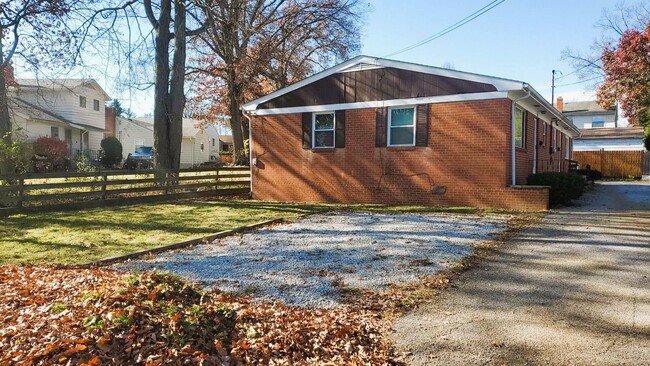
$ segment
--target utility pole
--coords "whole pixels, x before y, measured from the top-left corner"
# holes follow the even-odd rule
[[[556,76],[555,78],[556,73],[560,73],[562,76],[562,72],[558,70],[553,69],[552,72],[552,90],[551,103],[553,107],[555,103],[554,90],[555,92],[555,82]]]

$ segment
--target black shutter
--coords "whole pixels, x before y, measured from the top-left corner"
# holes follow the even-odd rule
[[[384,107],[385,108],[377,108],[376,113],[376,147],[385,147],[387,144],[387,113],[388,109]]]
[[[303,149],[312,149],[312,113],[308,112],[304,112],[302,115],[302,145]]]
[[[427,104],[422,105],[418,105],[416,109],[417,116],[416,117],[416,129],[415,146],[428,146],[429,128],[429,120],[428,111],[429,109]]]
[[[345,148],[345,124],[346,122],[345,117],[346,115],[345,110],[340,110],[335,112],[335,121],[336,125],[335,134],[335,148]]]

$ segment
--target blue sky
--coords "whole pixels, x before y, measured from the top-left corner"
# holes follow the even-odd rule
[[[611,8],[617,3],[612,0],[537,0],[507,0],[488,12],[454,31],[423,46],[389,58],[435,66],[453,65],[455,69],[526,81],[550,100],[551,92],[551,71],[555,69],[567,74],[573,71],[569,64],[561,59],[562,50],[568,47],[587,52],[594,40],[600,37],[601,31],[594,26],[600,18],[604,8]],[[432,0],[376,0],[371,2],[374,9],[367,14],[362,40],[363,44],[362,53],[368,55],[382,57],[426,38],[455,23],[491,2],[490,0],[458,0],[454,1]],[[586,88],[592,83],[558,87],[555,96],[562,95],[566,101],[588,98],[594,91]],[[575,75],[569,75],[556,82],[560,85],[577,82]]]

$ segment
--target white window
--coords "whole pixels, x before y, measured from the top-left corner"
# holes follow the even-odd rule
[[[312,148],[335,148],[335,112],[326,112],[324,113],[314,113],[313,118],[313,129]]]
[[[547,126],[543,121],[542,123],[542,132],[543,136],[542,140],[543,142],[543,146],[546,146],[547,144]]]
[[[570,138],[567,136],[565,136],[565,159],[570,159]]]
[[[525,131],[524,110],[517,108],[515,108],[515,147],[520,148],[525,148]]]
[[[389,108],[388,119],[388,146],[415,146],[415,124],[416,115],[414,107],[408,107],[406,108],[403,107],[399,108]]]
[[[79,96],[79,103],[80,107],[85,108],[86,108],[86,97],[82,96]]]
[[[592,120],[591,127],[594,128],[603,128],[605,125],[604,117],[595,116],[597,117],[593,117]]]
[[[51,127],[51,137],[54,138],[59,138],[59,127]]]
[[[95,99],[94,101],[93,99],[93,108],[95,111],[99,111],[100,109],[100,101]]]

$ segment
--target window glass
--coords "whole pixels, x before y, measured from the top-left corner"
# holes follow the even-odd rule
[[[321,148],[334,147],[335,124],[335,120],[334,113],[319,113],[314,115],[314,129],[313,148]]]
[[[95,111],[99,111],[100,109],[100,104],[99,100],[94,100],[93,103],[93,107]]]
[[[594,128],[600,128],[604,127],[605,121],[604,122],[604,117],[593,117],[591,127]]]
[[[411,146],[415,144],[415,108],[397,108],[393,109],[390,109],[389,120],[390,118],[389,129],[389,146],[411,145]]]
[[[570,159],[570,138],[567,136],[565,136],[565,157],[566,159]]]
[[[86,108],[86,97],[82,96],[81,97],[80,95],[79,100],[80,107],[85,108]]]
[[[51,127],[51,137],[54,138],[59,138],[59,127]]]
[[[522,109],[516,108],[515,111],[515,146],[519,148],[524,148],[524,113]]]

